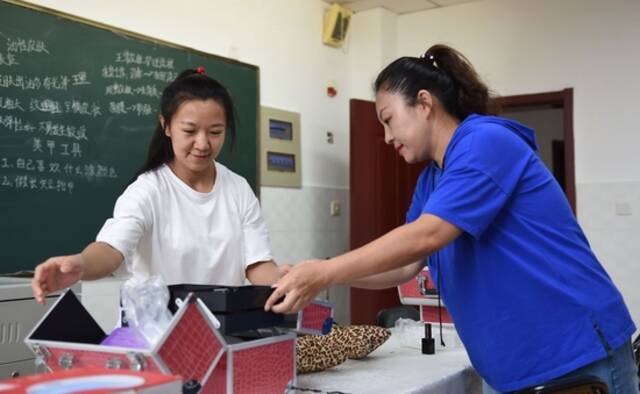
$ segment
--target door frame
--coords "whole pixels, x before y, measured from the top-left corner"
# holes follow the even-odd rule
[[[576,214],[575,162],[574,155],[573,112],[573,88],[566,88],[560,91],[545,92],[534,94],[527,94],[497,97],[492,99],[493,108],[498,114],[507,108],[511,109],[528,106],[537,105],[550,105],[557,108],[563,108],[564,159],[565,180],[563,185],[566,195],[574,214]]]

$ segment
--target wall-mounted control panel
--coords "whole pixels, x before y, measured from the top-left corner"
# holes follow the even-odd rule
[[[260,141],[260,182],[262,186],[294,187],[301,188],[300,125],[300,114],[293,112],[261,106]]]

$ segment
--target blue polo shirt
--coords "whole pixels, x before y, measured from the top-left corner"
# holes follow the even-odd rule
[[[553,379],[606,356],[605,346],[617,348],[630,338],[635,328],[621,295],[591,250],[587,240],[576,220],[561,188],[536,153],[535,135],[532,130],[516,122],[498,117],[471,115],[458,126],[445,152],[443,170],[433,162],[421,173],[406,220],[412,222],[424,213],[433,214],[460,228],[464,234],[429,258],[429,267],[474,367],[492,388],[501,391],[512,391]]]

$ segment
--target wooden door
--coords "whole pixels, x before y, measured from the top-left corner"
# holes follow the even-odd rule
[[[351,249],[357,248],[369,242],[404,223],[406,212],[409,206],[418,176],[425,164],[409,165],[384,140],[384,130],[377,118],[374,102],[352,99],[350,103],[350,200],[351,214],[350,221]],[[385,308],[400,305],[397,287],[384,290],[370,290],[351,288],[351,324],[373,324],[378,311]]]
[[[558,163],[550,168],[563,189],[575,214],[576,212],[576,196],[573,127],[573,88],[567,88],[559,91],[498,97],[493,99],[491,103],[491,112],[496,115],[508,117],[516,111],[524,111],[548,108],[563,108],[562,126],[563,130],[563,139],[561,144],[549,147],[553,151],[554,163]]]

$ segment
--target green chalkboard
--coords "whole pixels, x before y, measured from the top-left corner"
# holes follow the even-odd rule
[[[111,216],[114,203],[145,158],[149,140],[157,122],[160,92],[182,69],[203,66],[208,74],[222,82],[232,93],[239,120],[235,150],[230,151],[230,139],[218,160],[246,178],[257,193],[258,67],[219,57],[18,3],[0,1],[0,274],[30,269],[49,256],[76,253],[93,240],[106,219]]]

